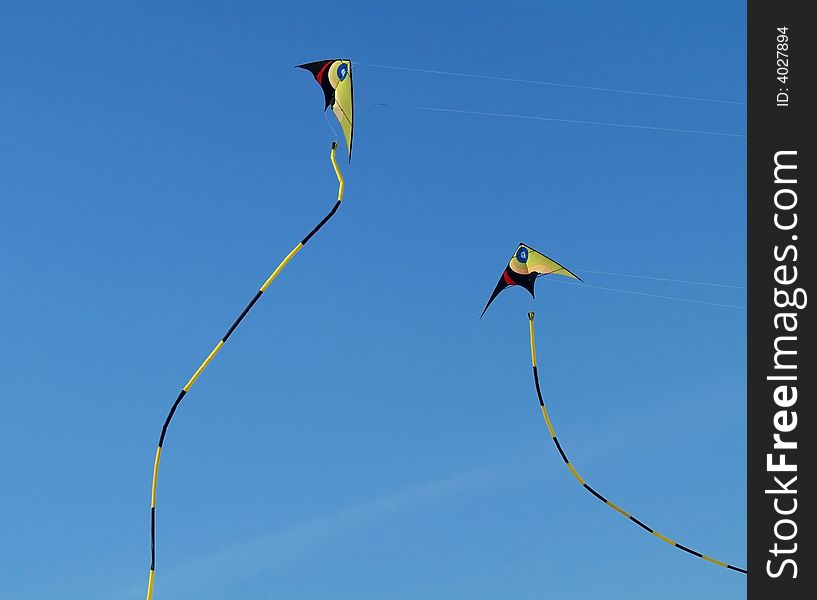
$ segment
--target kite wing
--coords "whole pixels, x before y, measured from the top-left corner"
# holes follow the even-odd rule
[[[335,116],[340,124],[345,138],[349,159],[351,161],[354,121],[353,90],[352,79],[352,62],[347,59],[332,59],[307,63],[297,66],[311,72],[325,94],[325,110],[331,107]]]
[[[507,287],[517,285],[524,287],[534,297],[534,283],[536,278],[541,275],[555,274],[562,275],[581,281],[579,277],[566,268],[550,258],[524,244],[520,243],[509,263],[499,280],[484,309],[480,318],[484,315],[490,305],[500,292]]]

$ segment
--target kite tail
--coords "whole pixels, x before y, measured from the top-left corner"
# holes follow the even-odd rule
[[[168,427],[178,407],[193,385],[205,369],[221,349],[235,330],[269,286],[278,276],[283,269],[318,231],[334,216],[342,201],[344,189],[344,180],[336,161],[335,156],[337,142],[332,142],[330,159],[339,183],[337,201],[327,214],[295,247],[283,260],[263,284],[224,335],[190,378],[182,389],[171,407],[162,427],[154,462],[151,495],[151,558],[147,593],[146,600],[152,600],[155,574],[156,520],[156,493],[160,460],[163,446]]]
[[[534,313],[529,311],[530,335],[530,342],[533,372],[535,385],[540,407],[551,437],[561,457],[571,473],[581,486],[598,499],[620,514],[651,534],[669,544],[692,555],[703,559],[716,565],[735,571],[746,574],[747,570],[721,561],[691,549],[665,536],[651,528],[603,496],[584,481],[567,457],[558,440],[542,396],[538,375],[534,331]]]

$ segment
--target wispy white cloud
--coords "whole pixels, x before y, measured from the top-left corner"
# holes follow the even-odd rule
[[[157,573],[157,586],[161,587],[163,595],[178,598],[194,597],[203,589],[216,587],[257,574],[274,566],[293,561],[308,554],[312,550],[377,521],[451,495],[459,494],[492,484],[499,480],[503,472],[501,465],[490,465],[445,478],[409,486],[356,505],[350,506],[294,524],[289,528],[235,543],[215,553],[197,557],[172,572],[162,571],[160,564]],[[121,598],[140,598],[145,590],[130,587],[126,594],[115,594]],[[208,573],[206,578],[201,577],[201,573]]]

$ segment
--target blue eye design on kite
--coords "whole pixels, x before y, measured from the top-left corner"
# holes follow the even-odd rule
[[[346,64],[345,63],[341,63],[338,67],[336,72],[339,80],[342,81],[345,79],[348,73],[348,68]]]

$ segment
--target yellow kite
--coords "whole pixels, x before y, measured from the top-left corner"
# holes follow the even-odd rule
[[[482,316],[499,293],[509,286],[519,285],[525,288],[533,297],[535,280],[539,275],[558,274],[582,281],[579,277],[555,261],[524,244],[520,243],[500,278],[483,311]]]
[[[331,107],[335,116],[340,124],[345,138],[349,159],[351,161],[352,146],[354,127],[354,113],[352,75],[352,62],[347,59],[331,59],[302,64],[296,67],[310,71],[324,92],[325,100],[325,110]]]

